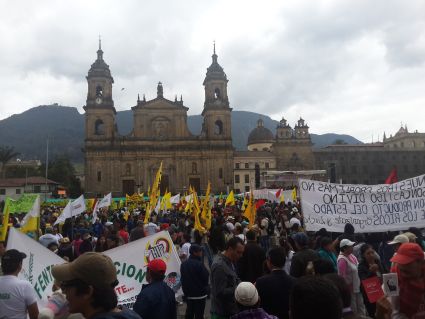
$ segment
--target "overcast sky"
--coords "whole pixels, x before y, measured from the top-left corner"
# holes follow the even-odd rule
[[[145,93],[147,99],[155,98],[157,81],[163,81],[165,98],[174,99],[175,94],[182,94],[190,114],[201,114],[203,103],[203,81],[206,69],[211,64],[212,44],[216,39],[219,62],[229,77],[228,90],[232,109],[259,112],[278,120],[283,116],[293,125],[301,115],[309,124],[311,132],[320,134],[330,132],[350,134],[368,143],[384,133],[393,134],[399,129],[401,122],[408,125],[409,130],[425,131],[425,1],[358,0],[322,1],[315,0],[241,1],[228,0],[218,1],[185,0],[165,1],[86,1],[16,1],[0,0],[0,119],[41,104],[57,103],[77,107],[81,113],[87,93],[86,75],[91,63],[95,60],[99,34],[101,35],[105,61],[109,64],[115,81],[114,98],[117,110],[127,110],[136,104],[137,93]]]

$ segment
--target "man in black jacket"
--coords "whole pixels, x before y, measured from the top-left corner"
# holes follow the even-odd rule
[[[181,264],[181,278],[183,293],[184,293],[187,305],[185,319],[203,319],[206,300],[209,290],[208,282],[209,280],[209,273],[202,261],[202,247],[196,244],[192,244],[189,251],[190,255],[188,259]]]
[[[293,235],[292,238],[294,241],[297,249],[292,259],[290,270],[290,275],[296,278],[298,278],[308,274],[310,274],[314,271],[313,262],[320,258],[317,252],[309,248],[308,243],[308,238],[306,234],[300,232]]]
[[[277,247],[269,250],[267,261],[267,267],[270,269],[271,273],[259,278],[256,282],[256,287],[259,293],[261,306],[268,314],[276,316],[280,319],[285,319],[289,318],[289,305],[290,293],[295,280],[294,278],[290,276],[282,269],[285,263],[285,250],[281,247]]]
[[[149,262],[147,268],[147,277],[148,285],[143,285],[142,289],[138,296],[133,306],[133,310],[144,319],[161,319],[165,318],[170,319],[177,319],[177,313],[175,295],[173,291],[164,281],[166,270],[166,263],[161,259],[154,259]]]
[[[238,261],[238,274],[241,281],[247,281],[253,283],[263,274],[263,264],[265,260],[265,252],[256,241],[256,234],[254,230],[249,230],[246,234],[247,241],[242,258]]]

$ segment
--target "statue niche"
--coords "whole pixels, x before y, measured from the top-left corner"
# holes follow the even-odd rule
[[[167,118],[161,117],[159,117],[152,120],[152,133],[153,137],[157,138],[162,139],[169,137],[169,122],[170,122]]]

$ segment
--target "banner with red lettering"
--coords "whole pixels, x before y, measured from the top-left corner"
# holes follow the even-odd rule
[[[119,304],[132,308],[137,296],[140,292],[143,284],[147,284],[146,277],[147,264],[151,259],[161,258],[166,262],[167,268],[165,282],[176,292],[181,288],[180,273],[180,260],[174,245],[168,232],[163,231],[104,252],[104,254],[109,256],[113,261],[117,271],[117,275],[119,283],[115,289],[118,296]],[[37,296],[39,307],[46,306],[48,297],[52,295],[53,278],[51,274],[51,267],[56,264],[64,263],[65,261],[61,258],[30,237],[11,227],[7,244],[7,249],[16,249],[23,252],[27,255],[23,262],[23,266],[19,278],[29,281],[33,286]]]

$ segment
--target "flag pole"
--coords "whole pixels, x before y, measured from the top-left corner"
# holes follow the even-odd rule
[[[47,136],[46,147],[46,161],[45,178],[45,203],[47,200],[47,194],[48,190],[47,186],[48,170],[49,150],[49,139]]]

